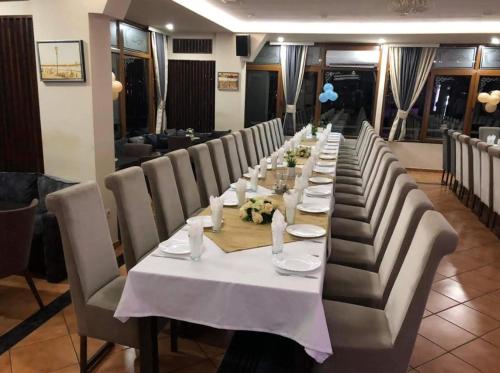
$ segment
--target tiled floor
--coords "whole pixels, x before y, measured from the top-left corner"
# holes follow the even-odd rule
[[[458,251],[444,259],[438,270],[411,361],[410,371],[426,373],[464,373],[473,372],[500,373],[500,241],[478,221],[475,215],[462,205],[452,193],[439,185],[440,174],[413,172],[422,189],[429,195],[438,210],[444,214],[461,236]],[[79,339],[76,330],[76,320],[72,306],[69,306],[0,357],[0,373],[48,372],[69,373],[78,372]],[[203,329],[192,332],[189,339],[180,339],[179,353],[170,353],[168,330],[160,336],[160,361],[163,372],[215,372],[221,360],[229,339],[227,333],[210,329]],[[0,329],[1,333],[37,308],[21,278],[13,277],[0,281]],[[95,372],[138,372],[138,359],[134,349],[117,346]],[[68,289],[65,284],[55,286],[42,281],[37,281],[44,300],[49,301]],[[101,343],[97,341],[90,341],[88,353],[93,353]]]

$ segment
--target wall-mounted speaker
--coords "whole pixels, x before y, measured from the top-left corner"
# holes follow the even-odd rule
[[[250,54],[250,35],[236,35],[236,54],[237,56],[248,57]]]

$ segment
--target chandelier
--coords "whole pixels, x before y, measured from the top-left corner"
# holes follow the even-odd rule
[[[402,16],[406,16],[412,13],[421,13],[426,11],[430,8],[432,4],[432,0],[388,0],[390,10],[394,12],[398,13]]]

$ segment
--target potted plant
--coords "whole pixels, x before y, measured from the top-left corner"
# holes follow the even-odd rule
[[[295,152],[291,150],[288,150],[286,154],[286,161],[288,169],[288,176],[289,178],[293,178],[295,177],[296,157]]]

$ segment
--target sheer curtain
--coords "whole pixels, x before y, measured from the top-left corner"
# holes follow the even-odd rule
[[[168,59],[167,40],[167,36],[161,33],[156,32],[152,32],[152,47],[153,53],[156,93],[157,100],[156,101],[157,108],[156,113],[156,134],[162,133],[166,129],[167,125],[166,111],[165,109],[167,92],[168,74]]]
[[[399,126],[401,122],[399,140],[404,140],[406,133],[406,120],[411,110],[425,85],[427,78],[432,67],[437,49],[436,47],[390,47],[389,52],[390,75],[391,85],[395,103],[398,109],[396,117],[392,125],[389,136],[389,141],[394,141]]]
[[[308,47],[303,45],[281,45],[281,62],[283,86],[286,106],[286,111],[283,123],[285,134],[290,135],[296,133],[296,104],[299,97],[303,79],[306,62],[307,52]]]

